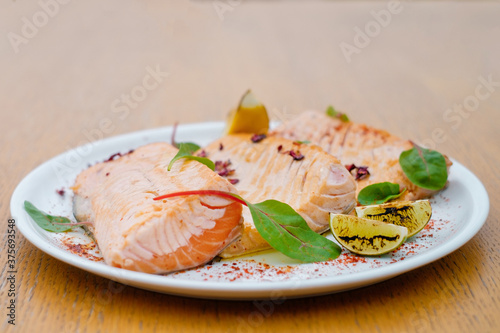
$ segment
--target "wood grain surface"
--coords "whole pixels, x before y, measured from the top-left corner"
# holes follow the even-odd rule
[[[497,204],[500,200],[500,2],[400,2],[267,1],[68,1],[33,1],[6,1],[0,4],[0,28],[5,37],[0,40],[0,131],[1,135],[0,194],[1,229],[0,332],[291,332],[498,332],[500,328],[500,211]],[[16,237],[15,326],[8,323],[9,287],[7,268],[9,201],[14,188],[31,170],[48,159],[71,148],[104,137],[173,124],[222,120],[248,87],[265,103],[273,120],[286,120],[306,109],[324,109],[330,104],[349,114],[352,120],[383,128],[399,136],[427,143],[462,163],[481,179],[488,191],[491,203],[489,217],[479,233],[460,249],[438,261],[382,283],[351,291],[318,297],[287,300],[280,304],[192,299],[156,293],[114,283],[53,259],[26,241],[18,231]]]

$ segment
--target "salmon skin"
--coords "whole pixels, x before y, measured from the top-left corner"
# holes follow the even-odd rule
[[[355,191],[356,187],[353,177],[337,159],[316,146],[291,141],[287,139],[276,137],[269,137],[259,141],[254,138],[249,134],[236,134],[226,136],[212,143],[203,149],[206,155],[220,167],[215,170],[237,183],[235,185],[240,195],[249,202],[256,203],[270,199],[274,199],[288,204],[303,217],[311,229],[319,233],[325,231],[329,228],[329,213],[349,213],[355,206]],[[244,227],[242,237],[227,247],[219,256],[227,258],[270,248],[269,244],[262,238],[256,229],[248,207],[243,207]]]
[[[341,161],[346,166],[368,167],[369,175],[357,180],[357,193],[366,186],[376,183],[385,182],[399,183],[401,191],[406,188],[406,192],[397,200],[416,200],[429,197],[436,192],[416,186],[405,175],[399,163],[400,152],[413,148],[413,144],[408,140],[401,139],[385,131],[361,124],[350,122],[345,122],[341,120],[316,111],[307,111],[300,114],[296,118],[277,127],[270,135],[287,138],[293,140],[307,140],[318,145]],[[445,156],[448,168],[453,163]]]
[[[74,195],[74,214],[78,221],[93,221],[92,232],[106,263],[112,266],[147,273],[165,273],[198,266],[207,263],[242,234],[242,207],[240,203],[218,197],[194,195],[154,201],[155,197],[174,192],[191,190],[216,190],[237,193],[234,186],[202,164],[192,160],[182,159],[175,162],[170,172],[166,167],[179,150],[166,143],[156,143],[141,147],[129,154],[108,162],[99,163],[85,170],[79,174],[73,187]]]

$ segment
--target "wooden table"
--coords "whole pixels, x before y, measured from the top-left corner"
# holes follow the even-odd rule
[[[208,331],[243,332],[297,331],[384,332],[498,332],[500,325],[500,236],[499,222],[500,180],[500,4],[496,2],[458,2],[416,3],[307,1],[201,1],[197,2],[125,1],[68,1],[64,4],[49,0],[37,2],[17,1],[1,5],[0,25],[5,36],[0,43],[0,98],[2,145],[0,215],[2,219],[1,332],[80,332],[145,331],[199,332]],[[253,89],[275,120],[285,120],[306,109],[325,109],[329,103],[349,114],[352,120],[387,129],[397,135],[429,144],[465,165],[481,179],[490,194],[491,206],[486,224],[470,242],[441,260],[382,283],[347,292],[318,297],[288,300],[262,315],[253,301],[214,301],[171,296],[119,285],[58,261],[38,250],[17,233],[16,244],[16,326],[8,325],[7,226],[10,196],[16,185],[31,170],[49,158],[88,141],[133,131],[181,123],[221,120],[248,87]]]

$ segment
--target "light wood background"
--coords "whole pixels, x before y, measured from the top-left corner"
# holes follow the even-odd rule
[[[49,1],[3,1],[0,6],[0,96],[1,132],[0,205],[2,227],[0,295],[0,332],[111,332],[116,331],[227,332],[330,331],[349,332],[498,332],[500,325],[500,233],[499,223],[500,179],[500,2],[403,2],[377,31],[373,11],[387,10],[390,2],[276,1],[103,1],[70,1],[57,5]],[[326,296],[288,300],[262,315],[255,303],[187,299],[118,285],[55,260],[35,248],[17,233],[16,327],[7,324],[7,226],[10,196],[16,185],[31,170],[49,158],[88,141],[88,132],[99,127],[104,118],[112,123],[99,133],[104,137],[171,124],[222,120],[247,88],[252,88],[276,120],[284,120],[306,109],[323,109],[330,104],[347,113],[352,120],[383,128],[405,138],[427,142],[465,165],[481,179],[490,194],[491,208],[486,224],[470,242],[441,260],[377,285]],[[126,111],[115,112],[123,95],[139,92],[148,69],[168,73],[146,96],[131,101]],[[371,28],[371,37],[347,60],[340,46],[354,45],[358,29]],[[493,81],[488,88],[480,80]],[[53,4],[44,9],[41,3]]]

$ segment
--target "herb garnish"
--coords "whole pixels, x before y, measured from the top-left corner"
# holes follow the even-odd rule
[[[367,166],[356,166],[355,164],[351,164],[345,166],[348,171],[355,177],[355,180],[360,180],[364,179],[370,175],[370,173]]]
[[[179,159],[184,158],[195,160],[207,166],[214,171],[215,165],[210,159],[203,157],[193,155],[196,151],[200,149],[200,146],[189,142],[184,143],[177,143],[179,150],[178,152],[170,162],[168,166],[167,170],[170,171],[173,164]]]
[[[267,200],[263,202],[255,204],[250,203],[238,195],[228,192],[212,190],[200,190],[196,191],[177,192],[165,195],[154,198],[154,200],[160,200],[179,196],[194,195],[213,195],[222,197],[236,201],[248,207],[252,215],[253,221],[256,228],[259,233],[271,246],[289,257],[306,262],[315,262],[329,260],[337,258],[341,252],[341,248],[335,243],[311,230],[303,218],[292,208],[287,204],[274,200]]]
[[[344,122],[349,122],[349,119],[347,115],[338,111],[334,109],[334,107],[330,105],[327,109],[326,112],[327,115],[333,118],[337,118]]]
[[[45,213],[36,208],[33,204],[28,201],[24,201],[24,206],[25,210],[36,223],[43,229],[50,232],[65,232],[71,230],[75,227],[79,227],[83,225],[88,225],[92,223],[88,222],[71,222],[68,218],[59,216],[53,216]]]
[[[403,194],[407,190],[405,189],[400,192],[400,188],[399,184],[395,183],[385,182],[380,183],[376,183],[365,187],[359,192],[358,197],[358,202],[363,205],[381,204],[390,200],[397,198]]]
[[[411,182],[420,187],[431,190],[438,190],[442,188],[446,185],[448,174],[446,160],[442,154],[433,150],[423,148],[413,143],[413,148],[402,152],[399,158],[399,162],[403,171]]]
[[[305,156],[298,151],[291,150],[290,149],[289,154],[293,159],[298,161],[304,159]]]
[[[253,143],[257,143],[261,141],[267,137],[266,134],[254,134],[250,139]]]
[[[224,177],[229,176],[233,174],[235,170],[229,168],[231,165],[232,164],[230,160],[228,159],[227,161],[223,161],[221,160],[215,161],[215,167],[214,171],[220,176]]]

